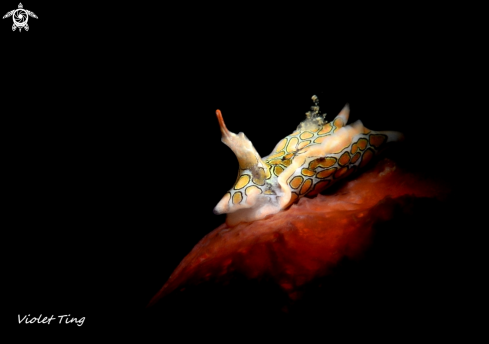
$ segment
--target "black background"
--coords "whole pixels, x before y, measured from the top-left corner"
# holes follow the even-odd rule
[[[216,337],[230,329],[249,334],[262,327],[272,337],[291,333],[349,336],[357,332],[364,336],[391,333],[400,338],[428,329],[431,334],[465,333],[479,325],[464,319],[479,302],[474,296],[478,284],[480,253],[475,247],[477,203],[472,196],[481,190],[470,185],[478,180],[474,173],[482,167],[469,154],[477,144],[481,100],[470,78],[478,76],[472,62],[479,45],[466,42],[460,19],[425,9],[407,14],[378,15],[376,8],[252,8],[244,4],[233,9],[210,6],[175,8],[153,5],[72,7],[23,3],[25,8],[36,13],[39,19],[29,18],[30,31],[12,32],[10,18],[1,21],[2,59],[2,129],[5,213],[4,240],[9,298],[14,307],[7,323],[23,334],[35,328],[50,332],[110,329],[109,334],[124,334],[134,330],[137,336],[156,330],[158,340],[175,333],[183,337]],[[312,288],[301,303],[292,306],[272,283],[240,280],[226,287],[207,284],[168,298],[152,311],[144,308],[195,243],[226,219],[211,212],[236,179],[237,162],[231,150],[221,143],[215,110],[220,109],[231,132],[244,132],[262,156],[268,155],[277,142],[294,130],[310,107],[313,94],[318,95],[321,109],[331,120],[347,102],[351,108],[350,123],[360,118],[366,127],[375,130],[398,130],[405,134],[407,142],[388,154],[404,168],[450,184],[454,195],[447,204],[416,203],[414,214],[389,223],[390,234],[382,236],[364,261],[344,263],[322,289]],[[81,329],[74,326],[18,325],[17,314],[87,317]]]

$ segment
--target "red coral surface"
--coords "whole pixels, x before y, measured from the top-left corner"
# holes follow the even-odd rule
[[[297,289],[317,277],[324,276],[344,257],[354,259],[360,256],[370,244],[373,225],[391,218],[396,204],[402,206],[404,197],[430,197],[442,198],[446,196],[446,188],[442,185],[401,170],[393,161],[384,158],[374,167],[353,179],[343,184],[332,193],[320,195],[312,199],[303,198],[286,210],[261,220],[249,223],[241,223],[231,228],[223,224],[205,236],[181,262],[161,289],[152,299],[149,305],[153,305],[161,298],[178,288],[215,278],[223,277],[234,271],[252,279],[264,276],[272,277],[293,300],[298,296]]]

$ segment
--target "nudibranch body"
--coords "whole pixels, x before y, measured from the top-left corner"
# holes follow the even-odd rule
[[[337,181],[346,177],[369,162],[375,154],[389,142],[402,140],[403,134],[393,131],[375,131],[365,128],[360,120],[346,126],[349,115],[349,105],[344,107],[332,122],[325,121],[325,115],[320,114],[317,97],[313,96],[314,105],[294,132],[283,139],[277,144],[270,155],[262,159],[244,133],[234,134],[227,129],[220,111],[216,111],[222,135],[222,141],[236,154],[239,164],[238,177],[234,185],[225,195],[213,210],[217,214],[227,213],[227,224],[233,226],[240,222],[247,222],[258,220],[287,208],[302,196],[314,196]]]

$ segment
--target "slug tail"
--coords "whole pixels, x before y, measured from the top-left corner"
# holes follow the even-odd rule
[[[387,137],[387,142],[400,142],[404,141],[405,138],[403,133],[395,131],[378,131],[377,133],[386,135]]]

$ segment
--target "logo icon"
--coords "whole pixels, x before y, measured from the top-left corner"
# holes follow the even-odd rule
[[[19,2],[18,8],[9,12],[5,15],[4,15],[2,19],[8,18],[8,17],[12,16],[13,20],[12,30],[15,31],[17,27],[18,28],[20,33],[23,27],[27,32],[29,29],[29,27],[27,23],[28,21],[28,17],[30,16],[34,18],[39,19],[38,18],[33,12],[23,9],[23,5]]]

